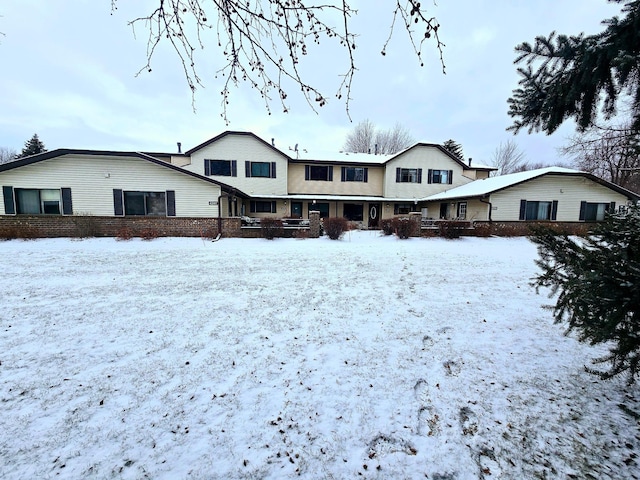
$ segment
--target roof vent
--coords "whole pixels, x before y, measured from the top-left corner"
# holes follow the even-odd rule
[[[468,163],[469,167],[471,166],[472,162],[472,158],[470,157],[469,156]]]
[[[178,153],[182,153],[181,150],[181,142],[177,142],[177,145]]]
[[[272,147],[275,147],[275,140],[272,136],[271,141]]]

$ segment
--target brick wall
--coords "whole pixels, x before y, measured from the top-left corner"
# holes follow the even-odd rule
[[[558,231],[574,235],[582,235],[588,233],[595,225],[594,223],[576,222],[525,222],[519,221],[503,222],[473,221],[476,233],[472,229],[462,235],[477,235],[486,236],[490,235],[503,236],[526,236],[531,234],[531,226],[538,225],[552,228]]]
[[[215,218],[155,217],[121,217],[79,216],[17,215],[15,216],[0,216],[0,238],[43,238],[66,237],[117,237],[126,229],[134,236],[139,236],[146,230],[154,231],[157,236],[197,237],[216,237],[218,233],[218,225],[219,219]],[[222,237],[242,237],[241,222],[239,218],[221,218]]]

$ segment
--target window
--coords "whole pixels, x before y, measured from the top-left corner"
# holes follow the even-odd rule
[[[230,176],[237,177],[237,160],[217,160],[205,159],[205,176]]]
[[[409,203],[398,203],[394,204],[394,215],[402,215],[407,214],[413,211],[413,204]]]
[[[466,218],[467,210],[467,203],[465,202],[459,202],[457,205],[457,218],[463,220],[467,219]]]
[[[325,218],[329,217],[329,203],[310,203],[309,202],[308,207],[309,212],[314,211],[319,211],[320,213],[320,218]]]
[[[341,182],[368,182],[368,168],[364,167],[341,167]]]
[[[396,168],[396,183],[421,183],[422,179],[422,168]]]
[[[26,189],[7,187],[3,187],[3,191],[5,204],[5,213],[30,214],[47,214],[49,215],[72,214],[71,195],[71,191],[69,188],[57,189]],[[15,203],[14,205],[13,192],[15,190]]]
[[[128,216],[166,216],[167,214],[165,195],[165,192],[150,192],[124,191],[124,214]]]
[[[245,161],[245,176],[248,178],[253,177],[272,178],[276,178],[276,162],[259,162]]]
[[[521,200],[520,207],[520,211],[519,220],[556,220],[558,204],[558,201],[531,201]]]
[[[428,183],[437,184],[452,184],[453,174],[453,170],[435,170],[429,169],[428,174]]]
[[[305,180],[310,181],[333,181],[333,166],[315,165],[305,165]]]
[[[605,213],[611,212],[615,212],[615,202],[607,203],[595,203],[583,201],[581,203],[579,220],[586,221],[603,221],[605,217]]]
[[[351,221],[363,221],[363,204],[351,204],[345,203],[343,209],[343,216],[347,219]]]
[[[276,201],[250,201],[250,213],[276,213]]]

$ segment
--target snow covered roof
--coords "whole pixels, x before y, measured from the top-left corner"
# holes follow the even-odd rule
[[[534,170],[498,176],[480,180],[476,180],[467,184],[434,195],[421,199],[426,201],[452,199],[457,198],[482,197],[490,193],[510,187],[533,179],[547,174],[576,175],[593,176],[584,172],[563,167],[552,166]],[[598,179],[601,183],[605,181]]]
[[[393,198],[377,196],[339,195],[307,194],[274,195],[264,195],[260,194],[253,197],[255,198],[277,200],[290,200],[321,201],[337,201],[360,202],[377,202],[414,203],[418,202],[416,198]]]

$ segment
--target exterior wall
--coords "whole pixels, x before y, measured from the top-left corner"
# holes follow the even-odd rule
[[[175,191],[176,217],[218,217],[218,207],[208,202],[217,202],[222,188],[218,186],[139,158],[86,156],[86,157],[69,155],[46,160],[0,173],[0,185],[22,188],[52,189],[71,188],[73,208],[74,214],[86,214],[98,216],[114,216],[113,188],[134,191]],[[4,203],[0,201],[0,214],[5,215]]]
[[[427,217],[435,220],[439,219],[440,213],[440,207],[441,203],[449,203],[449,218],[455,218],[457,213],[457,204],[466,201],[467,205],[466,221],[488,220],[489,205],[477,199],[469,199],[467,200],[438,201],[421,204],[421,207],[425,207],[428,208],[428,212]]]
[[[518,221],[519,217],[520,200],[535,201],[558,201],[557,222],[579,222],[580,205],[581,201],[604,203],[616,202],[616,205],[626,205],[627,197],[584,177],[576,176],[547,175],[490,195],[493,207],[492,214],[492,221]]]
[[[389,199],[396,198],[419,198],[428,196],[466,184],[474,179],[467,176],[462,166],[434,147],[418,146],[400,155],[387,163],[384,184],[384,196]],[[422,168],[422,183],[396,183],[396,170],[398,168]],[[453,170],[453,184],[428,184],[428,169]]]
[[[221,138],[215,142],[191,154],[191,163],[182,167],[192,172],[204,175],[204,159],[225,160],[237,160],[237,176],[214,176],[208,177],[237,188],[250,195],[287,195],[287,179],[288,159],[252,136],[248,135],[238,135],[230,134]],[[245,173],[245,161],[264,162],[276,162],[276,178],[264,178],[260,177],[246,178]]]
[[[310,194],[343,195],[382,196],[385,171],[384,167],[368,167],[368,182],[341,182],[341,167],[345,166],[362,167],[362,165],[333,165],[333,181],[309,181],[305,180],[305,164],[293,163],[289,165],[288,178],[288,194]],[[310,162],[309,165],[314,164]]]

